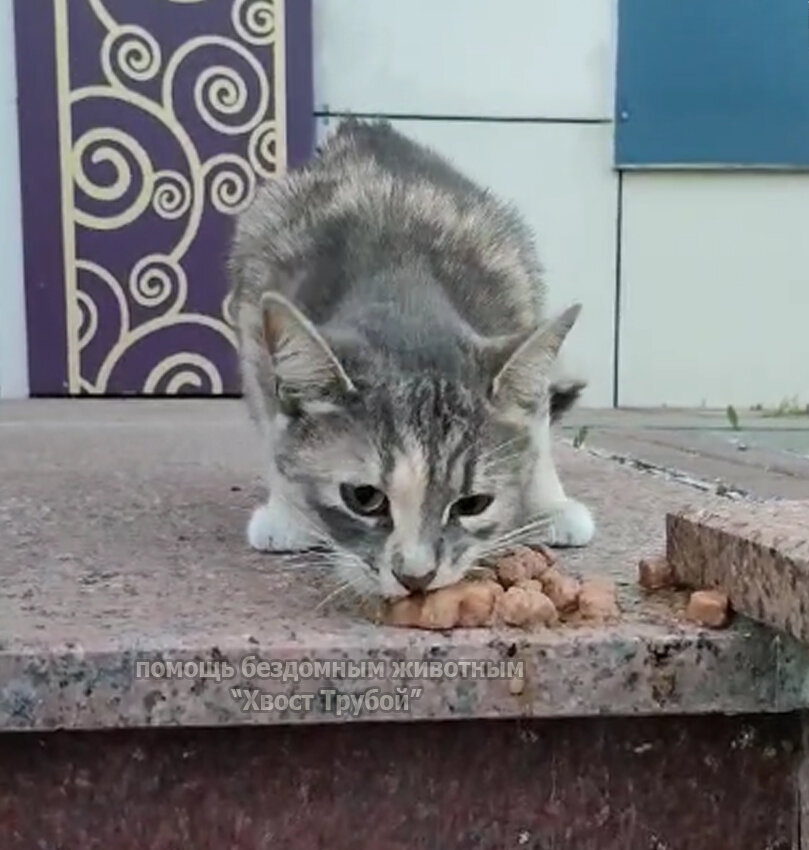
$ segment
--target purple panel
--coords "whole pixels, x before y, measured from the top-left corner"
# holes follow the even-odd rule
[[[24,261],[25,265],[29,356],[29,380],[32,394],[62,394],[68,392],[67,375],[65,316],[63,285],[64,266],[61,235],[60,173],[55,78],[55,57],[51,42],[54,24],[52,3],[34,3],[17,0],[15,7],[21,169],[23,196]]]
[[[250,200],[256,180],[270,178],[288,165],[300,165],[311,154],[314,136],[309,0],[284,3],[285,39],[260,0],[228,0],[189,4],[150,0],[16,1],[16,11],[31,388],[33,394],[232,394],[240,391],[233,338],[224,301],[227,291],[224,264],[234,215]],[[59,59],[68,72],[62,82],[63,148],[59,136]],[[286,92],[275,92],[276,63],[285,63]],[[286,126],[277,125],[276,97],[286,97]],[[62,179],[71,176],[72,201],[62,210]],[[67,265],[63,245],[63,217],[70,237]],[[77,317],[72,332],[67,310]]]
[[[287,124],[288,166],[294,168],[304,163],[313,152],[315,133],[313,80],[311,3],[291,1],[286,4],[285,11],[286,16]],[[305,38],[300,33],[307,33]]]

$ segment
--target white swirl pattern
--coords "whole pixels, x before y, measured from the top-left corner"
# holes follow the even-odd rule
[[[222,154],[208,160],[204,169],[205,178],[209,183],[209,194],[210,202],[217,211],[227,215],[234,215],[244,210],[250,203],[255,193],[257,183],[255,174],[246,161],[238,156],[230,154]]]
[[[96,304],[85,292],[79,291],[77,303],[82,314],[79,336],[79,348],[83,349],[97,333],[99,322],[98,308]]]
[[[189,180],[180,172],[169,170],[163,170],[155,174],[154,188],[152,198],[152,205],[156,213],[165,219],[171,220],[182,218],[188,211],[191,205],[192,197],[192,188]]]
[[[275,34],[275,12],[274,3],[269,0],[237,0],[233,6],[232,15],[233,25],[240,38],[246,43],[256,46],[264,46],[272,44]]]
[[[134,301],[142,307],[153,308],[169,304],[169,309],[174,312],[181,310],[187,298],[188,284],[186,274],[182,267],[169,257],[158,255],[151,255],[141,259],[132,270],[129,282],[129,292]]]
[[[102,230],[115,230],[139,217],[148,206],[153,175],[153,167],[147,151],[134,137],[116,128],[95,128],[87,132],[76,142],[72,154],[72,172],[78,190],[94,201],[109,203],[121,200],[135,187],[141,187],[126,209],[115,214],[100,216],[76,208],[75,215],[77,223],[89,229]],[[112,167],[115,177],[112,183],[104,185],[89,174],[87,164],[88,159],[91,166],[100,167],[105,164]],[[133,164],[137,172],[137,178],[133,171]]]
[[[160,362],[149,374],[144,385],[144,392],[151,394],[162,389],[165,394],[172,395],[177,393],[181,388],[188,387],[198,392],[206,391],[206,394],[220,395],[223,391],[222,379],[215,365],[208,359],[194,352],[179,352]],[[203,380],[203,374],[207,381]]]
[[[261,123],[251,134],[248,144],[248,159],[252,168],[261,179],[270,179],[277,173],[277,149],[278,141],[277,126],[275,120]]]
[[[159,74],[162,62],[160,46],[155,37],[142,27],[131,25],[118,27],[107,34],[102,45],[101,54],[102,68],[106,77],[121,82],[117,75],[117,69],[134,82],[143,82],[153,79]]]
[[[217,316],[188,308],[200,299],[190,297],[189,286],[206,287],[211,279],[190,280],[185,263],[202,246],[199,227],[214,214],[232,217],[250,204],[260,179],[272,179],[285,169],[284,114],[272,108],[284,102],[283,0],[167,0],[177,7],[229,3],[229,30],[194,36],[168,51],[157,34],[136,23],[118,21],[108,7],[127,8],[104,0],[56,0],[57,55],[65,228],[69,383],[71,393],[103,394],[135,345],[148,353],[149,336],[185,329],[176,351],[165,356],[165,345],[139,385],[126,390],[170,395],[179,392],[221,394],[226,387],[215,358],[206,351],[188,350],[189,328],[223,339],[227,346],[236,346],[227,296],[220,303]],[[70,12],[80,4],[92,14],[102,35],[97,46],[102,78],[93,84],[71,88]],[[137,225],[139,233],[156,233],[145,245],[152,251],[130,261],[124,273],[115,273],[96,257],[80,257],[76,247],[93,243],[82,238],[82,231],[112,234]],[[131,120],[122,120],[127,110],[165,133],[181,156],[167,161],[149,152],[146,137],[137,138]],[[73,138],[74,113],[100,101],[106,115],[122,114],[117,126],[92,126]],[[197,146],[195,121],[212,137],[222,139],[218,152],[210,141]],[[165,245],[168,226],[175,228],[172,244]],[[99,360],[99,340],[107,347]],[[75,43],[83,52],[92,45]],[[134,241],[123,239],[128,252]]]
[[[269,88],[262,67],[251,53],[240,45],[228,44],[229,48],[246,60],[254,72],[259,90],[258,101],[247,119],[235,124],[221,120],[219,116],[229,119],[245,111],[248,105],[248,88],[246,80],[234,68],[218,65],[205,69],[198,77],[194,90],[194,99],[197,110],[208,125],[225,135],[241,135],[250,131],[260,123],[267,113],[269,104]]]

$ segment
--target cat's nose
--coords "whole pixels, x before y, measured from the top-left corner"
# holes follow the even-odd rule
[[[400,572],[393,570],[393,574],[397,581],[407,590],[412,593],[426,591],[430,584],[437,574],[437,568],[434,568],[430,571],[420,575],[416,575]]]

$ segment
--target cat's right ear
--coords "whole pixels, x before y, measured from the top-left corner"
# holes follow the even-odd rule
[[[546,322],[526,336],[514,336],[493,342],[484,351],[493,374],[490,387],[490,398],[503,409],[514,405],[528,411],[532,410],[543,394],[548,392],[552,368],[562,345],[580,313],[581,305],[575,303],[555,318]]]
[[[335,398],[355,391],[355,387],[329,345],[311,322],[288,299],[276,292],[267,292],[262,296],[261,307],[265,343],[271,359],[277,390],[280,397],[289,401],[303,402],[327,398]]]

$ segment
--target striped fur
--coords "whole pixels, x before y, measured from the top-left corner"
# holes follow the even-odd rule
[[[458,173],[442,158],[393,131],[388,125],[348,121],[340,127],[309,166],[262,187],[254,202],[237,222],[229,264],[246,400],[265,437],[270,500],[260,525],[271,549],[276,538],[325,543],[340,553],[356,586],[394,596],[403,592],[392,572],[435,569],[434,587],[454,581],[508,533],[529,522],[542,508],[535,497],[536,423],[558,414],[572,399],[570,384],[551,375],[558,351],[579,310],[575,309],[548,323],[543,315],[545,290],[530,234],[516,212]],[[390,515],[371,518],[356,515],[342,502],[340,484],[378,487],[390,499]],[[474,494],[494,495],[493,504],[478,516],[456,517],[450,507],[457,499]],[[301,517],[300,535],[273,527],[273,516]]]

